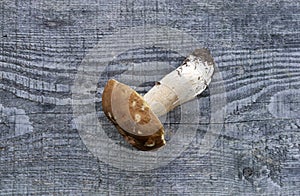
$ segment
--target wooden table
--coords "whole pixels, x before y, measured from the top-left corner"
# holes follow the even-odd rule
[[[0,5],[0,186],[0,195],[172,195],[300,195],[300,7],[297,0],[267,1],[225,1],[221,0],[163,1],[103,1],[80,0],[68,1],[15,1],[1,0]],[[147,92],[152,85],[164,75],[180,65],[188,53],[198,47],[204,47],[210,50],[217,67],[213,80],[208,89],[195,100],[172,111],[162,120],[166,130],[167,147],[155,152],[140,152],[129,146],[105,117],[101,107],[101,95],[106,81],[111,77],[127,83],[141,93]]]

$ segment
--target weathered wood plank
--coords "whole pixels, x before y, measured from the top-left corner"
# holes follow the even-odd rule
[[[269,1],[225,1],[221,0],[203,1],[88,1],[11,1],[5,0],[0,2],[0,181],[0,195],[21,195],[25,194],[48,195],[64,194],[78,195],[92,193],[100,195],[300,195],[300,48],[299,24],[300,4],[295,0]],[[88,55],[97,57],[97,51],[121,51],[115,58],[91,59],[91,63],[107,62],[105,69],[99,76],[98,87],[94,86],[98,118],[110,140],[121,148],[131,149],[104,116],[100,106],[103,87],[107,79],[112,77],[130,82],[131,86],[141,93],[146,93],[154,82],[180,64],[184,57],[178,52],[150,44],[146,48],[143,42],[130,50],[122,51],[126,44],[130,44],[134,38],[120,33],[141,26],[143,37],[167,41],[171,45],[178,42],[177,35],[167,34],[158,38],[146,25],[165,26],[193,36],[200,46],[208,47],[214,56],[219,73],[212,82],[210,88],[199,98],[199,120],[197,134],[182,154],[168,164],[152,170],[138,171],[128,171],[117,168],[99,158],[86,144],[74,122],[72,89],[82,64]],[[172,141],[180,126],[185,126],[180,116],[184,112],[179,108],[169,114],[165,122],[168,143]],[[211,124],[219,124],[223,126],[212,148],[207,153],[202,153],[201,144],[205,143],[204,139]],[[211,118],[213,100],[226,97],[226,113],[224,121],[217,121]],[[88,111],[88,104],[82,106],[82,113],[90,114],[95,111]],[[108,41],[110,36],[120,40],[110,46]],[[112,161],[118,158],[121,165],[124,161],[121,156],[109,157]],[[86,69],[87,79],[95,74]],[[184,42],[177,48],[190,46],[188,42]],[[98,142],[106,149],[106,141],[102,140]]]

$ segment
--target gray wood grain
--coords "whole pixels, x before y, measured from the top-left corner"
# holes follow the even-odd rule
[[[300,25],[299,20],[300,6],[297,0],[267,1],[225,1],[221,0],[185,1],[102,1],[59,1],[53,0],[49,1],[11,1],[5,0],[0,2],[0,173],[0,195],[85,195],[89,194],[106,195],[300,195]],[[210,49],[222,76],[213,80],[210,89],[218,89],[223,83],[227,92],[214,93],[209,89],[199,98],[201,113],[196,137],[183,153],[167,165],[148,171],[126,171],[107,164],[90,151],[83,141],[74,123],[72,103],[72,87],[82,61],[98,43],[110,36],[122,37],[118,32],[145,25],[156,25],[177,29],[192,36],[198,41],[199,45]],[[101,102],[101,89],[109,77],[126,77],[132,80],[132,86],[142,93],[146,92],[153,83],[138,84],[142,77],[152,78],[153,82],[170,70],[159,65],[178,66],[185,57],[164,47],[137,47],[116,55],[116,59],[107,59],[107,70],[99,75],[98,96]],[[225,124],[213,147],[205,154],[199,154],[198,144],[203,142],[203,136],[210,123],[209,111],[214,103],[210,101],[213,96],[226,96],[226,113],[224,122],[213,122]],[[99,119],[110,139],[120,146],[130,149],[105,118],[100,107],[97,107]],[[178,116],[180,110],[175,110],[169,114],[167,125],[167,139],[171,140],[181,122]],[[130,41],[122,38],[124,42],[115,43],[111,49],[122,48],[122,44]],[[145,28],[144,35],[151,32]],[[169,37],[170,44],[176,42]],[[143,66],[146,70],[138,69]]]

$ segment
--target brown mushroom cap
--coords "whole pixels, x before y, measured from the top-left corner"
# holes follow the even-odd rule
[[[158,118],[151,110],[151,109],[144,99],[138,93],[128,86],[119,82],[115,80],[111,79],[107,83],[104,89],[102,97],[102,104],[103,110],[106,116],[111,120],[118,130],[121,135],[133,146],[140,150],[153,150],[161,147],[165,145],[164,134],[164,130],[163,126]]]

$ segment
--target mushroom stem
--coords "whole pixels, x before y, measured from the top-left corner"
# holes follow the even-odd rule
[[[144,95],[144,99],[148,104],[152,110],[158,117],[164,115],[178,106],[195,98],[199,94],[204,91],[211,81],[212,76],[214,71],[214,62],[212,57],[210,53],[207,49],[196,49],[193,53],[189,55],[181,65],[173,71],[165,76],[148,92]]]

